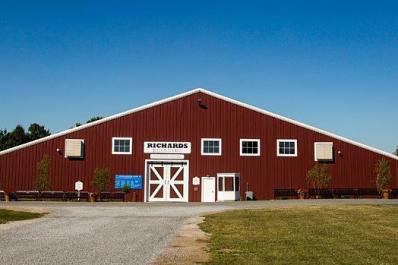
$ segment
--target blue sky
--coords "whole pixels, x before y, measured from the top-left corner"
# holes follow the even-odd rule
[[[2,0],[0,6],[0,128],[12,129],[17,124],[27,125],[33,122],[45,124],[53,133],[73,126],[75,122],[83,122],[93,116],[107,116],[201,86],[216,92],[390,152],[398,143],[398,3],[382,1],[265,1],[20,1]]]

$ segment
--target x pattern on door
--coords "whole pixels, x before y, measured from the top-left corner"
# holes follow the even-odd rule
[[[188,201],[188,175],[187,164],[185,163],[176,164],[172,163],[169,164],[165,163],[149,163],[148,166],[148,180],[149,192],[148,201]]]

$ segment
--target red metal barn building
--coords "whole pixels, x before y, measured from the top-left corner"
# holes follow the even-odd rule
[[[68,130],[13,148],[0,152],[0,189],[10,192],[21,190],[36,190],[36,172],[37,164],[47,153],[50,158],[50,189],[56,191],[74,191],[74,183],[79,180],[83,182],[85,191],[95,191],[92,184],[94,169],[101,167],[109,168],[113,178],[117,175],[142,177],[143,187],[136,191],[138,201],[190,201],[194,202],[207,201],[245,199],[245,191],[252,191],[256,199],[273,199],[278,190],[293,190],[309,188],[305,180],[307,172],[316,163],[328,163],[332,179],[330,187],[334,189],[375,189],[375,163],[383,157],[389,161],[392,175],[392,188],[397,188],[398,157],[376,149],[313,127],[202,89],[196,89],[191,91],[75,128]],[[112,184],[109,191],[114,191],[116,187]]]

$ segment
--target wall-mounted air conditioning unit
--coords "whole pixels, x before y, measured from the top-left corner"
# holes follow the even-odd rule
[[[315,161],[332,161],[334,160],[333,151],[333,143],[331,142],[315,142],[314,149],[315,157]]]
[[[80,139],[65,139],[65,153],[64,151],[65,158],[83,158],[84,156],[84,140]]]

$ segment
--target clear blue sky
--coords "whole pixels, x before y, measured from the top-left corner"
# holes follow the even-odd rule
[[[393,1],[353,1],[349,4],[344,1],[174,1],[11,1],[1,0],[0,8],[0,128],[12,129],[17,124],[27,125],[33,122],[45,124],[53,133],[73,126],[75,122],[82,122],[95,115],[107,116],[198,87],[202,87],[390,152],[398,143],[398,4]]]

